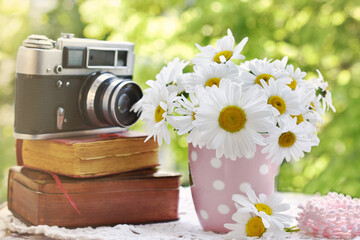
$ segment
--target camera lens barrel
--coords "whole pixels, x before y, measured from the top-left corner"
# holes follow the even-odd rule
[[[93,125],[98,127],[113,126],[128,127],[135,123],[139,117],[135,112],[131,111],[131,107],[139,100],[140,100],[143,94],[139,85],[129,79],[120,78],[109,72],[95,72],[89,76],[89,77],[82,88],[80,98],[80,107],[85,118]]]

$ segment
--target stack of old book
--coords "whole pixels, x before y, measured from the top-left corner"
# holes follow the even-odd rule
[[[144,142],[146,135],[131,131],[120,133],[64,139],[40,140],[17,140],[16,144],[17,166],[10,169],[8,185],[8,208],[17,217],[28,224],[70,227],[112,225],[123,223],[143,223],[169,221],[178,219],[179,174],[161,171],[156,168],[159,164],[158,157],[158,144],[152,141]]]

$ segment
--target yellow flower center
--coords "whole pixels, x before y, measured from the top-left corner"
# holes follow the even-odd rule
[[[228,106],[224,108],[221,110],[218,120],[220,127],[225,130],[232,133],[237,132],[243,128],[245,124],[246,120],[246,115],[242,109],[236,106]]]
[[[280,114],[283,114],[286,110],[286,104],[282,97],[276,96],[271,96],[268,100],[268,104],[270,104],[280,112]]]
[[[291,78],[292,80],[293,81],[289,84],[286,85],[288,86],[293,90],[295,90],[297,86],[297,83],[295,79]]]
[[[227,61],[231,58],[233,54],[232,51],[225,50],[225,51],[218,52],[214,57],[214,61],[218,63],[221,63],[220,58],[220,56],[224,56],[226,58],[226,62]]]
[[[264,225],[260,217],[256,216],[249,219],[248,223],[246,225],[246,230],[247,236],[252,237],[261,237],[266,230]]]
[[[160,105],[158,105],[155,111],[155,121],[157,122],[161,122],[159,121],[163,120],[163,116],[162,116],[165,111]]]
[[[193,111],[192,118],[194,121],[196,119],[195,116],[196,113],[194,112]]]
[[[255,80],[255,83],[258,84],[263,87],[260,81],[262,78],[268,85],[268,83],[271,77],[272,78],[275,80],[275,77],[273,75],[265,73],[262,74],[258,75]]]
[[[256,206],[254,207],[256,207],[258,211],[262,211],[266,213],[266,214],[270,216],[272,213],[272,209],[267,205],[262,203],[258,203],[254,205]]]
[[[293,118],[295,118],[296,116],[297,120],[297,124],[299,124],[304,121],[304,118],[302,114],[298,115],[289,115]]]
[[[296,138],[295,134],[289,131],[289,132],[282,133],[279,138],[278,142],[280,146],[284,148],[286,147],[290,147],[295,143],[296,139]]]
[[[313,102],[311,102],[310,104],[311,110],[312,108],[315,112],[316,110],[315,106]]]
[[[211,78],[206,81],[205,86],[211,87],[215,84],[218,88],[219,86],[219,84],[221,80],[220,78],[214,77],[215,78]]]

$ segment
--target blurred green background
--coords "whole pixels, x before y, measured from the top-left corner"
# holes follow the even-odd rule
[[[233,1],[219,0],[133,0],[129,1],[113,0],[78,0],[0,0],[0,170],[0,201],[6,200],[7,178],[8,167],[15,164],[14,141],[12,134],[14,99],[14,83],[16,51],[26,37],[31,34],[42,34],[56,40],[62,32],[72,32],[78,37],[94,38],[104,40],[135,42],[136,59],[134,78],[144,89],[146,80],[153,79],[162,67],[176,56],[188,60],[198,52],[194,44],[206,45],[215,43],[218,38],[226,35],[227,28],[231,28],[238,43],[245,35],[250,38],[243,52],[247,59],[268,57],[274,59],[288,56],[290,62],[308,73],[307,79],[315,75],[315,70],[320,69],[329,84],[337,112],[326,115],[326,125],[319,133],[320,145],[299,162],[283,164],[278,179],[278,190],[310,193],[334,191],[346,193],[356,197],[360,196],[360,65],[360,0],[344,0],[340,1],[328,0],[291,0],[287,1],[273,0],[252,1],[248,0]],[[188,184],[187,151],[187,144],[184,137],[172,135],[172,146],[162,146],[163,166],[169,169],[175,169],[183,173],[183,185]],[[139,128],[142,123],[137,123],[135,128]]]

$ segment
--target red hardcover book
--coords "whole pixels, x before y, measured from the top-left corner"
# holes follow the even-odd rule
[[[62,186],[55,182],[52,176],[43,172],[17,166],[11,168],[9,172],[8,193],[8,208],[14,215],[26,223],[34,225],[44,225],[70,227],[113,225],[124,223],[141,223],[158,222],[178,220],[179,179],[180,175],[176,173],[169,173],[152,169],[95,178],[73,178],[59,176]],[[61,188],[66,189],[71,201],[66,196]],[[70,201],[74,203],[80,214],[75,210]]]

